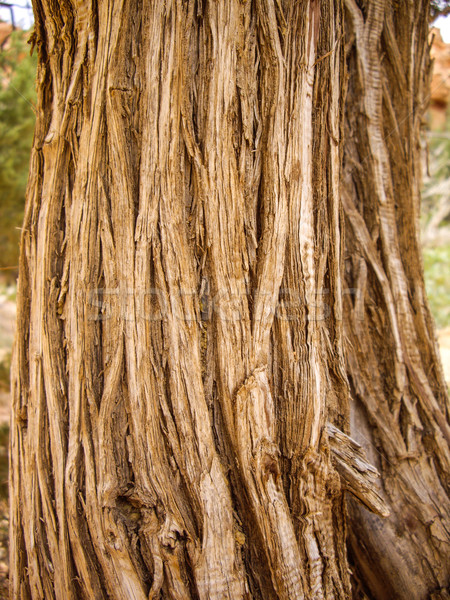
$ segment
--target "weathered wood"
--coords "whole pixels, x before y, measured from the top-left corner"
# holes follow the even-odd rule
[[[11,435],[11,597],[15,600],[300,599],[345,599],[351,594],[346,545],[346,489],[377,515],[387,515],[388,531],[409,532],[387,552],[367,508],[351,509],[350,535],[356,574],[373,597],[411,597],[412,586],[424,596],[444,586],[448,538],[445,528],[448,414],[438,374],[420,266],[399,269],[400,251],[420,264],[418,246],[407,246],[417,230],[418,179],[417,122],[403,133],[408,152],[406,171],[392,167],[393,151],[383,139],[383,124],[400,110],[381,63],[380,38],[397,61],[398,85],[405,85],[414,98],[425,90],[419,68],[427,64],[426,11],[404,3],[407,35],[390,21],[391,2],[372,2],[367,14],[353,0],[341,1],[234,0],[216,1],[35,0],[38,104],[20,262],[17,339],[14,354]],[[371,444],[381,444],[382,463],[368,446],[366,461],[358,444],[366,433],[364,418],[350,433],[350,399],[369,415]],[[383,568],[394,552],[403,557],[411,550],[410,566],[426,560],[425,568],[396,575]],[[396,216],[392,189],[405,185],[399,213],[406,221],[410,191],[416,213],[406,232]],[[384,589],[372,581],[359,531],[379,561],[374,572],[386,582]],[[355,182],[350,162],[369,174],[368,183]],[[371,150],[366,170],[358,155],[367,139]],[[408,514],[421,514],[418,540]],[[346,250],[353,262],[344,261],[344,210],[347,219]],[[408,494],[395,493],[406,477]],[[376,232],[384,230],[382,257]],[[371,297],[380,299],[380,310],[374,312]],[[382,350],[384,342],[391,355],[387,365]],[[400,497],[405,519],[394,504]],[[346,286],[359,289],[353,299]],[[377,483],[373,464],[382,475]]]
[[[426,599],[432,592],[447,588],[450,582],[449,403],[440,363],[435,333],[423,285],[423,269],[419,233],[422,154],[420,137],[429,95],[430,64],[428,42],[428,1],[394,3],[386,0],[370,2],[369,11],[363,11],[354,0],[346,0],[347,56],[350,77],[347,93],[342,198],[346,221],[346,283],[352,293],[345,297],[344,305],[347,366],[351,388],[352,436],[366,449],[369,459],[380,471],[384,492],[383,497],[390,510],[390,517],[382,520],[350,502],[350,546],[359,578],[367,592],[377,598]]]
[[[388,517],[390,513],[389,508],[380,493],[380,489],[377,484],[377,480],[379,476],[378,470],[368,462],[363,448],[354,440],[339,430],[333,424],[328,424],[327,429],[329,437],[333,460],[336,464],[336,468],[343,481],[344,487],[354,496],[367,508],[372,512],[383,517]]]
[[[13,598],[215,598],[261,598],[348,597],[349,583],[345,552],[344,507],[338,477],[330,460],[325,424],[330,409],[339,416],[348,399],[344,373],[339,389],[333,388],[327,373],[343,364],[340,311],[321,323],[315,304],[328,272],[334,273],[331,286],[340,286],[339,189],[341,105],[343,80],[342,14],[339,0],[320,6],[315,2],[278,3],[271,0],[212,2],[54,2],[35,1],[39,105],[22,246],[12,432],[12,532],[11,589]],[[279,308],[280,288],[289,289]],[[329,338],[337,354],[327,353]]]

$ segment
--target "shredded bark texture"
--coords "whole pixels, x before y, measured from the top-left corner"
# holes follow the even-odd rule
[[[391,513],[389,519],[380,519],[350,502],[350,546],[359,578],[367,591],[376,598],[426,598],[447,588],[450,578],[450,437],[448,396],[440,364],[434,326],[430,314],[423,284],[423,267],[419,234],[422,153],[420,136],[429,97],[430,66],[427,19],[429,4],[426,0],[396,3],[385,0],[370,2],[366,11],[353,0],[345,0],[346,50],[349,78],[346,106],[342,197],[346,226],[345,280],[350,293],[344,297],[344,315],[347,369],[351,388],[351,435],[366,449],[369,459],[380,470],[386,503]]]
[[[11,433],[11,598],[23,600],[240,600],[344,599],[352,596],[346,546],[346,489],[365,506],[351,508],[350,533],[355,576],[375,598],[421,598],[444,587],[448,576],[448,411],[423,284],[418,240],[419,131],[428,71],[427,9],[414,3],[333,1],[243,0],[34,0],[38,103],[21,251]],[[410,586],[401,591],[407,550]],[[371,578],[371,556],[377,556],[379,568]],[[355,428],[350,433],[350,404]]]

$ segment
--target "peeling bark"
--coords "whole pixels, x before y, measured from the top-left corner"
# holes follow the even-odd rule
[[[361,10],[354,0],[346,0],[347,57],[350,76],[347,96],[342,199],[346,220],[346,282],[353,294],[348,294],[344,301],[347,368],[351,387],[352,436],[363,446],[381,473],[385,501],[391,512],[390,518],[381,520],[350,503],[350,545],[359,577],[367,591],[376,598],[428,598],[433,591],[436,598],[445,598],[450,577],[449,420],[449,402],[440,363],[435,333],[423,285],[423,267],[419,237],[421,161],[420,135],[429,93],[428,2],[391,3],[385,0],[371,3],[367,11]]]
[[[347,41],[344,36],[344,9],[341,2],[251,0],[138,2],[134,0],[68,1],[35,0],[39,100],[22,242],[18,298],[18,323],[12,382],[11,463],[11,598],[24,600],[59,599],[343,599],[351,596],[346,546],[346,490],[366,508],[351,508],[350,526],[355,572],[375,598],[385,598],[366,572],[367,558],[356,532],[359,527],[378,553],[385,552],[366,510],[386,517],[387,529],[398,526],[405,513],[394,503],[402,494],[439,542],[406,534],[403,548],[413,550],[412,565],[425,553],[428,564],[420,592],[444,586],[446,566],[438,567],[448,545],[445,529],[448,416],[442,383],[432,370],[438,362],[429,314],[424,304],[419,248],[408,243],[417,230],[404,188],[400,213],[393,204],[391,187],[403,184],[383,136],[388,117],[403,118],[381,71],[380,38],[396,52],[397,33],[391,5],[374,1],[367,16],[352,0],[347,1]],[[416,95],[425,93],[419,67],[427,61],[425,8],[411,24],[412,46],[401,45],[398,70],[415,61],[404,82]],[[387,443],[383,451],[395,469],[362,450],[364,423],[350,432],[350,404],[369,418],[373,443]],[[348,164],[361,164],[359,153],[368,139],[371,152],[368,182],[357,186]],[[418,212],[418,153],[409,146],[407,181]],[[369,212],[384,229],[380,244],[362,207],[366,191],[371,199]],[[384,303],[377,317],[384,320],[373,335],[372,297]],[[418,116],[405,132],[405,145],[417,144]],[[352,253],[352,264],[344,270],[343,211],[348,225],[346,251]],[[416,435],[417,458],[400,455],[412,438]],[[425,488],[443,512],[420,504]],[[389,590],[399,593],[402,576],[392,583],[379,566]],[[346,112],[345,50],[350,80]],[[386,339],[393,358],[386,364],[382,341]],[[406,476],[411,494],[397,488]],[[343,136],[357,118],[359,131]],[[347,286],[359,288],[355,299],[346,293]],[[427,480],[413,489],[411,476]]]

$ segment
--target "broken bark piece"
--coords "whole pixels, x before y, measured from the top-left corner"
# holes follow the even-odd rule
[[[361,503],[372,512],[383,517],[387,517],[390,513],[389,508],[380,494],[379,487],[376,480],[380,477],[377,469],[367,461],[364,449],[357,442],[329,422],[327,428],[332,456],[333,462],[340,476],[345,489],[351,493]]]

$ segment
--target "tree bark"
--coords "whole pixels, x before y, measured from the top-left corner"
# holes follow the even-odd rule
[[[350,506],[350,538],[355,577],[373,597],[419,597],[400,591],[405,578],[424,596],[446,585],[448,548],[448,403],[440,375],[431,319],[426,304],[417,231],[420,105],[427,88],[420,68],[427,62],[427,9],[374,2],[363,12],[352,0],[327,2],[255,0],[139,2],[135,0],[68,1],[35,0],[38,106],[21,251],[11,427],[11,597],[15,599],[313,599],[349,598],[351,590],[347,559],[345,490],[366,507]],[[383,44],[393,54],[392,65],[404,74],[415,115],[403,106],[382,60]],[[404,137],[382,141],[394,118]],[[396,143],[406,152],[404,169],[395,163]],[[379,529],[384,526],[391,544],[387,554]],[[392,190],[401,185],[397,211]],[[346,293],[346,286],[359,288],[355,298]],[[349,78],[346,112],[346,53]],[[370,571],[386,580],[382,587]],[[362,450],[368,440],[369,460]]]
[[[422,165],[421,132],[429,97],[428,1],[396,3],[373,1],[365,14],[353,0],[346,0],[346,31],[349,78],[346,111],[342,198],[346,225],[346,285],[349,292],[344,301],[347,369],[351,388],[351,435],[365,447],[371,461],[381,472],[385,500],[391,511],[389,519],[380,519],[350,502],[349,540],[354,563],[365,588],[376,598],[429,598],[443,598],[450,579],[449,404],[434,329],[423,285],[423,266],[420,242],[420,189]]]

